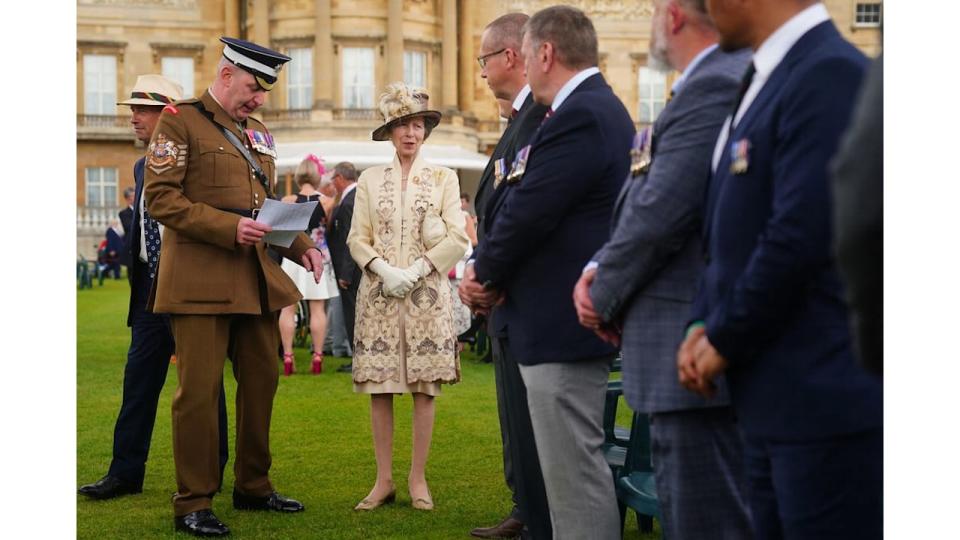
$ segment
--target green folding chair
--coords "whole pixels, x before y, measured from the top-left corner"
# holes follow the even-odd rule
[[[634,412],[633,419],[624,464],[620,469],[615,485],[621,521],[621,532],[625,521],[627,507],[636,511],[639,528],[643,532],[653,532],[653,518],[661,519],[659,504],[651,459],[649,421],[647,414]]]

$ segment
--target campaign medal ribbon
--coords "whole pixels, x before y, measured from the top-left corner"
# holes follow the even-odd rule
[[[636,133],[633,142],[630,152],[631,160],[631,165],[630,169],[632,177],[636,177],[648,171],[652,160],[651,150],[652,148],[652,136],[653,138],[652,125]]]
[[[270,135],[251,129],[246,129],[245,132],[253,148],[258,152],[276,158],[277,156],[273,143],[273,139]]]
[[[512,169],[506,178],[507,183],[514,183],[518,182],[524,173],[531,149],[531,145],[527,145],[518,152]]]
[[[749,158],[750,142],[746,139],[742,139],[731,144],[730,150],[731,154],[731,159],[730,172],[739,175],[747,172],[749,165]]]
[[[498,187],[507,172],[506,167],[506,158],[499,158],[494,163],[494,188]]]

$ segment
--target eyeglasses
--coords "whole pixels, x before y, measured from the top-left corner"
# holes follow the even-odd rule
[[[509,48],[502,48],[500,50],[476,57],[481,69],[484,69],[488,59],[489,58],[505,52]]]

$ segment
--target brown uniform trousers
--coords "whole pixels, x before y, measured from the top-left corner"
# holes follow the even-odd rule
[[[166,226],[161,247],[158,277],[149,304],[156,313],[169,313],[176,345],[178,384],[172,407],[174,455],[178,491],[174,498],[175,516],[210,508],[219,478],[217,455],[217,399],[226,356],[230,358],[237,383],[236,410],[235,491],[259,497],[271,493],[269,434],[273,400],[277,388],[278,310],[301,299],[295,285],[266,253],[264,245],[238,246],[235,240],[239,215],[234,211],[259,208],[268,195],[242,154],[234,148],[211,119],[234,133],[249,148],[269,178],[274,178],[275,165],[265,127],[252,117],[244,127],[257,133],[244,133],[207,91],[200,99],[181,102],[164,110],[148,149],[145,177],[145,194],[148,213]],[[306,235],[300,235],[291,247],[277,251],[296,262],[313,244]],[[203,111],[192,105],[200,102]]]

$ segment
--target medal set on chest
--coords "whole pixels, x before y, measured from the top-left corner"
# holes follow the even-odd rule
[[[276,159],[277,157],[277,153],[275,143],[273,137],[270,133],[262,132],[251,129],[245,129],[244,132],[249,142],[253,149],[262,154],[268,155]]]

